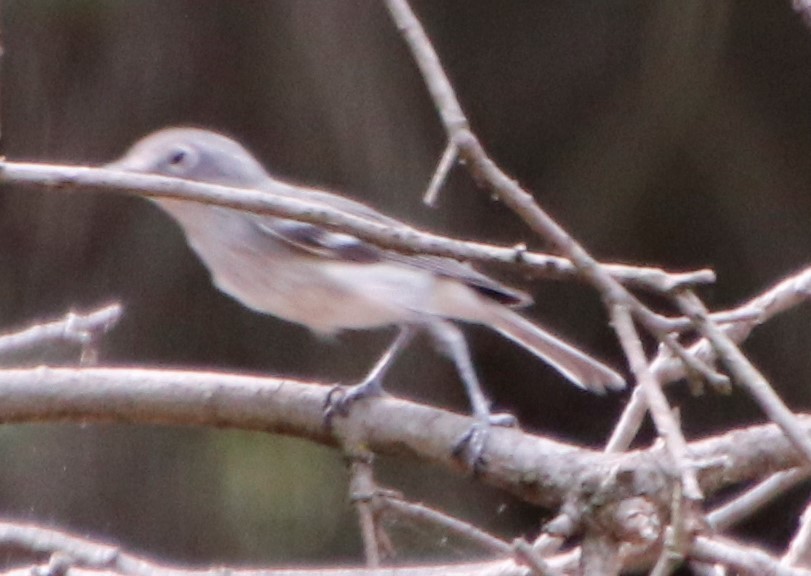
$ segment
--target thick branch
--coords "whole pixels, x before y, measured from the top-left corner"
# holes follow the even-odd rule
[[[305,438],[335,447],[363,440],[373,452],[407,454],[442,465],[461,473],[468,473],[465,464],[452,456],[453,448],[471,423],[469,418],[441,410],[389,397],[358,404],[349,417],[334,419],[332,432],[323,425],[323,407],[331,387],[294,381],[219,373],[107,368],[39,368],[0,371],[0,421],[7,423],[42,421],[108,421],[225,427],[278,433]],[[606,470],[597,458],[598,453],[509,429],[494,429],[488,441],[488,465],[480,476],[483,481],[502,487],[531,502],[556,507],[580,482],[597,481]]]
[[[466,474],[466,466],[451,456],[453,446],[470,424],[469,418],[390,397],[359,404],[348,418],[336,419],[331,433],[323,425],[322,409],[330,387],[294,381],[219,373],[110,368],[42,368],[0,370],[0,421],[7,423],[45,421],[107,421],[226,427],[294,435],[335,447],[349,439],[361,439],[376,453],[407,454]],[[577,492],[590,493],[602,486],[608,486],[602,497],[624,498],[609,480],[613,476],[632,493],[658,494],[666,504],[669,496],[668,460],[661,448],[619,454],[604,454],[510,429],[494,429],[487,444],[487,466],[481,473],[480,480],[504,489],[529,502],[554,508]],[[774,425],[760,426],[689,444],[702,490],[710,494],[726,486],[797,466],[802,460]],[[806,430],[811,430],[811,419],[800,418]]]

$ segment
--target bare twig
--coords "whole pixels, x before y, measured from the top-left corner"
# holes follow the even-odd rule
[[[48,345],[57,342],[65,342],[78,344],[84,348],[96,341],[98,337],[112,328],[120,319],[123,309],[120,304],[114,303],[85,314],[70,312],[60,319],[52,322],[34,325],[17,332],[0,335],[0,356],[12,354],[36,347]]]
[[[670,519],[670,525],[666,528],[664,542],[659,556],[649,576],[669,576],[684,560],[686,551],[689,545],[691,535],[688,525],[691,512],[691,503],[683,498],[683,495],[677,484],[673,491]]]
[[[323,407],[331,386],[277,379],[234,375],[225,373],[113,368],[39,368],[0,370],[0,422],[9,423],[63,420],[84,422],[109,421],[181,425],[204,425],[279,433],[300,437],[331,446],[343,446],[347,429],[359,430],[368,448],[376,453],[395,453],[413,456],[463,474],[469,469],[453,455],[453,448],[471,423],[468,417],[390,397],[383,397],[334,422],[331,431],[323,427]],[[609,463],[602,463],[599,453],[524,433],[516,429],[499,429],[492,430],[488,440],[488,467],[478,476],[481,481],[521,494],[531,502],[554,508],[573,491],[571,478],[600,479]]]
[[[690,555],[693,559],[708,563],[724,565],[736,571],[735,573],[750,576],[760,576],[767,574],[774,576],[811,576],[811,571],[803,569],[784,566],[779,561],[769,554],[749,544],[744,546],[728,540],[719,538],[696,537],[691,546]]]
[[[65,564],[71,568],[70,573],[79,573],[74,568],[97,570],[107,574],[120,574],[130,576],[222,576],[226,574],[234,576],[381,576],[381,570],[356,568],[328,569],[322,568],[290,570],[286,569],[244,569],[216,567],[207,569],[188,569],[160,563],[127,552],[116,546],[33,524],[0,519],[0,544],[17,547],[39,554],[61,554]],[[389,576],[438,576],[443,575],[460,576],[470,574],[476,576],[526,576],[526,568],[515,565],[510,559],[494,562],[405,567],[387,567],[384,573]],[[32,574],[29,568],[19,574]]]
[[[805,468],[776,473],[727,503],[717,508],[706,515],[706,519],[709,525],[717,531],[722,532],[755,513],[778,497],[807,479],[811,476],[811,469]]]
[[[438,164],[423,198],[423,202],[430,206],[435,205],[441,188],[445,182],[452,167],[458,156],[458,150],[456,144],[451,140],[449,140],[445,150]]]
[[[695,473],[695,469],[687,449],[687,444],[677,423],[673,416],[659,383],[648,365],[641,342],[628,309],[616,303],[612,308],[612,321],[632,370],[644,395],[659,435],[664,441],[683,486],[685,497],[691,500],[700,500],[702,496]]]
[[[751,321],[731,322],[722,329],[733,342],[739,343],[745,340],[751,333],[754,328],[764,323],[777,315],[806,302],[811,298],[811,267],[808,267],[780,281],[776,285],[737,308],[739,310],[760,311],[759,315]],[[671,381],[684,376],[683,367],[673,362],[667,362],[667,358],[661,358],[662,366],[656,369],[661,370],[664,381]],[[716,356],[716,352],[708,339],[704,338],[690,349],[697,355],[714,363]],[[714,314],[711,319],[717,322]]]
[[[470,427],[470,418],[390,397],[381,398],[350,414],[348,418],[334,421],[332,433],[323,428],[322,408],[331,386],[221,373],[112,368],[43,368],[0,370],[0,423],[49,421],[106,422],[133,422],[157,424],[211,426],[270,432],[305,438],[330,446],[338,446],[343,427],[361,427],[370,451],[408,455],[466,474],[468,469],[450,454],[459,436]],[[511,429],[494,429],[488,441],[488,465],[479,478],[484,482],[504,489],[528,502],[552,508],[571,500],[578,490],[601,484],[613,469],[634,470],[638,490],[664,499],[663,505],[669,504],[668,477],[662,473],[669,464],[661,448],[618,455],[596,452]],[[775,425],[753,427],[690,444],[690,451],[697,466],[701,488],[706,493],[797,466],[802,460]],[[805,431],[811,430],[811,419],[802,418]]]
[[[547,557],[559,550],[567,538],[572,537],[579,527],[578,524],[579,520],[574,518],[580,511],[571,512],[572,504],[567,502],[562,508],[561,512],[543,526],[543,531],[532,544],[534,551],[542,557]]]
[[[791,541],[784,556],[781,560],[782,564],[788,566],[795,566],[809,568],[811,561],[811,506],[807,505],[800,518],[799,526],[794,537]]]
[[[516,557],[520,562],[529,566],[534,574],[538,576],[560,576],[562,573],[556,568],[550,565],[526,540],[519,538],[514,541],[512,546]]]
[[[148,197],[166,197],[225,206],[257,213],[275,215],[322,225],[350,233],[382,247],[407,253],[421,253],[496,265],[507,265],[531,275],[556,279],[575,279],[578,275],[576,268],[565,258],[527,251],[523,248],[499,246],[463,241],[408,228],[395,229],[321,204],[290,198],[290,186],[280,181],[276,183],[276,192],[241,189],[157,175],[119,172],[100,168],[0,161],[0,182],[25,185],[37,185],[58,189],[136,194]],[[713,283],[716,275],[710,270],[671,273],[655,268],[605,263],[606,270],[628,285],[660,292],[667,292],[686,285]]]
[[[809,464],[811,461],[811,442],[797,418],[774,391],[765,378],[751,363],[727,334],[709,319],[707,311],[702,302],[694,294],[685,292],[677,296],[676,300],[683,313],[694,320],[699,331],[710,343],[737,383],[745,388],[756,401],[767,416],[781,428],[793,444],[804,456]]]
[[[713,321],[719,324],[734,324],[743,323],[750,324],[757,321],[761,315],[762,311],[758,309],[736,309],[716,312],[710,315]],[[694,325],[690,319],[683,317],[672,318],[659,316],[658,323],[663,330],[670,332],[681,332],[693,329]]]
[[[719,564],[713,564],[696,561],[690,561],[689,564],[691,572],[695,576],[727,576],[728,574],[727,568]]]
[[[760,314],[756,319],[727,324],[722,329],[733,342],[740,343],[748,337],[754,328],[779,314],[807,301],[811,295],[811,266],[781,281],[774,286],[740,306],[738,310],[759,310]],[[627,449],[640,427],[647,409],[641,390],[635,390],[606,446],[606,452],[618,452]],[[683,364],[675,359],[666,349],[661,349],[651,366],[659,381],[665,384],[675,381],[685,376],[685,369]],[[689,353],[708,362],[715,362],[716,354],[708,340],[704,338],[689,348]]]
[[[510,545],[502,540],[471,524],[424,505],[392,497],[380,497],[377,503],[381,510],[388,510],[407,518],[436,525],[460,537],[475,543],[484,549],[500,556],[510,556],[514,550]]]
[[[9,422],[60,420],[133,422],[208,425],[268,431],[307,437],[333,446],[338,442],[323,429],[321,410],[330,387],[261,378],[221,374],[115,369],[58,369],[0,370],[0,421]],[[535,503],[552,506],[568,501],[580,486],[597,486],[608,469],[634,470],[635,489],[658,498],[667,497],[668,480],[660,475],[666,465],[660,448],[620,455],[606,455],[582,450],[512,430],[496,430],[491,437],[488,452],[491,460],[481,479]],[[361,418],[369,448],[377,452],[410,453],[420,459],[459,466],[448,454],[460,431],[469,426],[469,419],[391,398],[382,398],[349,418]],[[704,491],[711,494],[720,488],[796,466],[801,460],[775,424],[743,430],[690,444],[690,450],[699,466],[699,480]],[[575,560],[566,555],[547,561],[556,567]],[[804,429],[811,432],[811,418],[803,418]],[[578,484],[573,486],[570,478],[578,478]]]
[[[358,514],[366,562],[366,566],[370,568],[376,568],[380,566],[380,548],[377,536],[377,529],[372,501],[377,493],[377,489],[373,476],[373,454],[364,449],[350,455],[350,494]]]
[[[607,306],[620,305],[627,307],[643,326],[678,357],[692,373],[699,375],[711,383],[723,383],[728,380],[688,353],[660,322],[660,317],[645,306],[610,276],[608,272],[569,234],[536,203],[533,197],[497,166],[488,155],[475,135],[469,128],[469,123],[460,105],[453,88],[425,31],[406,0],[386,0],[386,4],[393,19],[409,47],[426,84],[450,141],[455,143],[465,164],[477,180],[485,184],[535,232],[552,245],[561,254],[573,263],[584,279],[598,290]]]

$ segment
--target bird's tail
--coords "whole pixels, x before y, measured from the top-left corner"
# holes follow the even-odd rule
[[[488,306],[490,314],[489,322],[490,326],[506,337],[522,346],[552,366],[573,383],[580,387],[602,394],[606,388],[617,390],[625,388],[625,382],[622,376],[610,368],[549,333],[512,310],[496,303]]]

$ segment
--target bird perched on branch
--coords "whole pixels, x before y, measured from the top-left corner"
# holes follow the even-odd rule
[[[318,225],[208,204],[159,197],[154,201],[181,226],[192,249],[207,267],[217,287],[251,309],[306,326],[317,333],[332,333],[346,329],[373,329],[397,325],[399,334],[361,383],[330,395],[327,418],[344,413],[357,399],[381,394],[384,374],[417,329],[427,329],[454,362],[470,399],[475,422],[458,446],[474,464],[481,458],[489,426],[509,420],[491,413],[488,402],[480,387],[463,334],[452,321],[478,323],[492,328],[548,363],[575,385],[596,392],[625,386],[621,375],[519,315],[513,308],[529,304],[529,297],[502,284],[464,264],[448,258],[422,255],[405,255]],[[144,137],[108,168],[123,171],[158,174],[201,182],[262,191],[330,207],[396,230],[406,225],[365,205],[340,195],[286,183],[269,174],[243,146],[222,134],[194,128],[168,128]]]

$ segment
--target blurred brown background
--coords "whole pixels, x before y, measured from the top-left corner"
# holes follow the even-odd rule
[[[414,2],[477,132],[493,156],[599,258],[682,269],[711,266],[720,274],[717,286],[703,293],[714,307],[731,306],[808,263],[811,208],[811,34],[786,1],[754,2],[723,0],[421,1]],[[13,159],[95,164],[111,160],[143,134],[166,125],[193,124],[225,131],[243,141],[276,175],[346,192],[405,220],[460,237],[543,248],[510,213],[473,184],[463,168],[455,169],[435,211],[421,205],[421,196],[444,145],[443,133],[412,60],[380,2],[373,0],[145,0],[125,2],[90,0],[2,0],[2,153]],[[259,563],[358,562],[361,550],[340,453],[289,439],[221,431],[113,426],[32,425],[0,427],[0,514],[33,519],[116,540],[133,550],[179,561]],[[332,342],[319,340],[304,329],[252,313],[216,291],[168,218],[141,199],[4,187],[0,196],[0,326],[12,328],[118,298],[126,305],[126,317],[103,344],[104,363],[204,367],[349,382],[364,374],[390,334],[346,334]],[[499,409],[513,411],[527,428],[597,447],[605,440],[625,397],[594,398],[569,386],[552,371],[509,343],[480,328],[468,330],[482,380]],[[382,482],[506,536],[535,533],[540,512],[468,481],[408,461],[383,459],[377,473]],[[805,410],[809,403],[811,316],[803,308],[760,329],[746,348],[792,407]],[[619,367],[623,362],[597,297],[582,285],[539,283],[530,286],[539,304],[527,313]],[[468,409],[453,367],[421,339],[404,357],[387,382],[394,393],[459,410]],[[742,394],[698,398],[675,390],[671,396],[691,437],[763,418]],[[402,558],[463,558],[470,549],[422,526],[396,525]],[[770,542],[782,542],[803,502],[789,498],[768,512]]]

